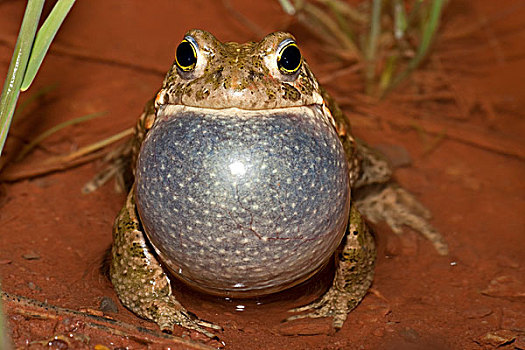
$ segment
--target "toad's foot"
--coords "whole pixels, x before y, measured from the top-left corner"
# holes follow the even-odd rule
[[[172,331],[174,326],[178,326],[197,331],[211,338],[217,339],[216,336],[202,327],[220,330],[221,327],[199,319],[193,314],[185,309],[173,296],[169,279],[146,241],[137,217],[133,189],[129,194],[125,205],[116,219],[113,233],[112,260],[110,266],[110,277],[121,303],[137,315],[155,322],[164,331]]]
[[[107,165],[103,170],[99,172],[89,181],[82,187],[82,193],[87,194],[95,191],[111,179],[115,178],[116,183],[115,188],[118,194],[127,190],[130,188],[125,184],[130,182],[129,179],[128,169],[130,168],[131,152],[131,148],[132,142],[129,140],[124,143],[110,152],[104,157],[103,162]]]
[[[346,320],[349,312],[356,307],[360,300],[351,297],[346,293],[333,288],[331,288],[323,295],[321,299],[305,306],[289,310],[289,312],[298,312],[311,311],[308,313],[295,315],[287,318],[285,321],[290,321],[303,318],[316,318],[333,317],[332,325],[337,330],[341,328]]]
[[[346,234],[341,246],[342,250],[336,253],[337,263],[337,267],[334,279],[331,287],[319,300],[302,307],[290,310],[290,312],[301,312],[311,310],[311,312],[304,314],[291,316],[285,320],[289,321],[301,318],[310,318],[333,317],[333,328],[340,329],[343,325],[349,312],[356,307],[363,298],[372,283],[373,277],[373,269],[375,258],[375,247],[373,238],[356,207],[352,205],[350,214],[350,218]]]
[[[448,254],[448,246],[439,232],[427,221],[431,216],[428,210],[411,194],[395,183],[390,182],[386,184],[365,186],[358,190],[354,199],[359,211],[368,219],[374,223],[384,220],[391,227],[394,232],[398,234],[402,233],[402,226],[406,225],[419,232],[432,243],[439,254],[444,255]]]
[[[205,335],[210,338],[219,340],[217,336],[201,327],[205,327],[217,330],[222,330],[221,327],[206,321],[200,319],[195,315],[184,308],[174,297],[170,295],[161,299],[151,298],[148,300],[143,300],[141,308],[145,310],[145,316],[156,322],[162,331],[172,333],[174,326],[179,326],[191,330],[197,331]]]

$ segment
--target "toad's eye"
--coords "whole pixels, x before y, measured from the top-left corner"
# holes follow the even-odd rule
[[[194,69],[197,62],[197,54],[195,44],[191,42],[186,37],[178,46],[176,52],[176,64],[182,71],[187,72],[191,71]]]
[[[277,64],[280,71],[284,74],[292,74],[296,73],[299,69],[302,63],[302,56],[300,51],[296,43],[292,39],[287,39],[281,43],[277,58]]]

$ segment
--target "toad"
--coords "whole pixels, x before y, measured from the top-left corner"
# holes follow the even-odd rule
[[[170,331],[176,326],[199,331],[213,338],[212,330],[221,328],[200,319],[184,308],[172,293],[170,278],[174,277],[199,290],[212,294],[230,297],[253,297],[277,292],[299,284],[314,275],[335,257],[337,265],[333,284],[316,302],[290,311],[298,312],[288,320],[305,317],[332,317],[335,329],[341,328],[349,313],[362,299],[372,283],[375,252],[374,242],[362,215],[374,222],[384,220],[398,233],[404,224],[420,232],[433,243],[440,254],[447,254],[447,247],[439,233],[428,223],[429,213],[415,198],[391,179],[392,171],[385,159],[363,142],[352,136],[349,122],[335,102],[316,80],[292,35],[282,32],[270,34],[258,42],[240,44],[231,42],[223,43],[206,31],[191,29],[177,47],[175,61],[155,98],[149,102],[137,124],[130,148],[134,181],[124,206],[117,218],[114,227],[110,269],[110,277],[121,302],[137,315],[156,322],[162,330]]]

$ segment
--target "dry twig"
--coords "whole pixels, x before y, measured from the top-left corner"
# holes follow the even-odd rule
[[[54,172],[69,169],[105,156],[110,150],[101,150],[106,146],[132,134],[134,128],[129,128],[117,134],[105,139],[84,147],[76,151],[66,155],[51,157],[38,164],[30,164],[30,166],[22,164],[15,164],[4,170],[0,175],[0,181],[5,181],[12,182],[43,175]]]
[[[45,303],[25,297],[5,292],[1,292],[1,296],[6,312],[13,314],[19,314],[29,318],[38,319],[60,320],[69,317],[79,317],[85,320],[85,327],[101,330],[109,334],[125,338],[136,339],[140,339],[142,343],[146,343],[153,346],[181,345],[188,349],[205,350],[215,349],[210,346],[187,339],[155,331],[142,327],[135,326],[127,323],[109,318],[75,310],[65,308]]]

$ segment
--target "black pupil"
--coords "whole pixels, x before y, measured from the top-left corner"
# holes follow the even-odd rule
[[[194,53],[192,46],[189,42],[185,41],[181,43],[180,43],[177,49],[176,53],[177,61],[181,67],[185,68],[190,67],[196,63],[197,59]]]
[[[284,49],[278,62],[279,66],[283,68],[288,71],[293,71],[297,69],[300,64],[301,60],[301,55],[300,51],[296,45],[290,45]]]

